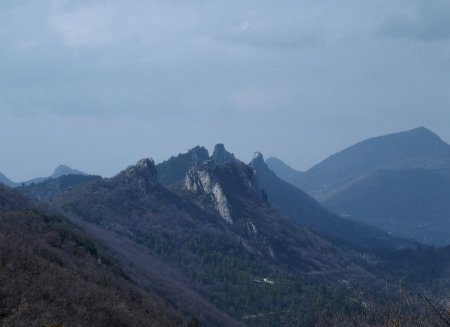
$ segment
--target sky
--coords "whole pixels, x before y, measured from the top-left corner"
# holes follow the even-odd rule
[[[429,128],[450,142],[450,1],[446,0],[226,0],[1,0],[0,8],[0,171],[15,181],[50,175],[57,165],[65,164],[90,173],[111,176],[141,158],[150,157],[159,162],[201,144],[212,150],[215,143],[222,143],[241,160],[248,161],[256,150],[267,156],[277,156],[297,169],[305,170],[335,152],[366,138],[423,126]]]

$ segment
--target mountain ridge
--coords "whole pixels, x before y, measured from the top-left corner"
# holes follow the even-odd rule
[[[390,134],[365,140],[330,156],[304,173],[300,172],[289,178],[276,162],[268,161],[269,165],[290,183],[306,191],[325,206],[353,220],[360,221],[385,230],[401,237],[413,237],[420,242],[443,245],[450,243],[450,238],[445,236],[450,230],[445,221],[450,219],[445,199],[440,195],[450,192],[450,146],[434,133],[422,126],[408,131]],[[401,193],[392,194],[390,200],[384,196],[390,190],[396,190]],[[433,226],[423,230],[421,226],[427,224]],[[399,209],[400,202],[392,202],[396,199],[402,199],[402,205]],[[407,175],[412,180],[408,181],[401,177]],[[443,199],[431,205],[433,199]],[[386,210],[382,213],[378,211],[380,206]],[[422,184],[414,183],[414,180],[421,180]],[[424,185],[429,192],[424,192]],[[419,219],[418,213],[423,214]],[[384,203],[380,202],[384,197]],[[358,204],[357,199],[362,200]]]

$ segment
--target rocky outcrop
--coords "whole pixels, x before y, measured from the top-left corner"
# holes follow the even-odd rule
[[[210,168],[216,164],[210,161],[200,166],[191,168],[187,174],[185,182],[185,188],[190,191],[199,194],[204,194],[208,196],[213,200],[215,209],[223,219],[229,223],[233,223],[231,212],[229,205],[228,200],[220,183]]]
[[[233,154],[226,151],[224,144],[216,144],[214,150],[213,154],[211,158],[213,161],[220,165],[229,162],[233,162],[237,160]]]
[[[146,192],[154,187],[158,183],[157,178],[157,171],[153,160],[148,158],[139,160],[135,165],[129,167],[118,175],[118,179],[127,184],[134,184]]]
[[[185,181],[185,189],[199,195],[204,195],[202,201],[202,205],[210,206],[212,204],[216,212],[229,223],[236,222],[236,219],[242,220],[243,216],[234,217],[233,211],[242,211],[238,208],[244,207],[250,201],[263,205],[265,201],[262,196],[262,191],[257,180],[254,169],[237,160],[227,162],[219,165],[216,161],[210,160],[198,166],[192,167],[187,174]],[[203,199],[209,199],[209,205]]]
[[[163,185],[168,186],[172,185],[184,180],[186,174],[191,167],[198,165],[208,160],[209,160],[209,154],[207,149],[200,146],[196,146],[187,152],[171,158],[157,165],[158,177],[159,182]]]

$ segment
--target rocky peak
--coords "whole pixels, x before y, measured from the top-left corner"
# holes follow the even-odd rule
[[[263,155],[261,152],[255,152],[253,156],[252,162],[256,164],[263,164],[265,163]]]
[[[232,223],[234,218],[232,217],[233,209],[237,202],[248,201],[264,201],[256,176],[254,169],[243,163],[237,160],[223,164],[217,164],[214,160],[209,160],[198,166],[191,168],[188,173],[185,180],[185,189],[200,195],[204,195],[211,200],[215,209],[227,222]]]
[[[249,166],[253,168],[257,171],[262,169],[266,169],[267,168],[267,164],[265,163],[263,155],[259,152],[255,152],[253,156],[253,158],[249,165]]]
[[[203,162],[209,160],[209,154],[208,150],[204,147],[200,146],[197,146],[192,149],[188,152],[191,154],[192,158],[192,163],[195,165],[201,164]]]
[[[138,161],[135,165],[129,167],[124,171],[119,174],[119,178],[121,178],[124,182],[129,183],[137,182],[140,186],[147,187],[157,184],[157,173],[155,165],[153,159],[145,158],[147,159],[142,159]]]
[[[233,154],[226,151],[224,144],[216,144],[214,150],[212,157],[212,161],[213,160],[218,164],[223,164],[228,162],[232,162],[236,160],[234,155]]]

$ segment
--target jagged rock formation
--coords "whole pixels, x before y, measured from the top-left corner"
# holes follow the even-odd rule
[[[160,183],[166,186],[182,181],[191,167],[198,165],[209,159],[209,154],[206,148],[197,146],[184,154],[180,154],[176,157],[172,157],[166,161],[163,162],[157,165],[158,177]]]
[[[208,162],[200,167],[191,168],[187,174],[185,182],[185,188],[190,191],[194,192],[198,194],[203,194],[207,196],[210,196],[212,201],[214,201],[214,206],[217,211],[223,219],[229,223],[233,223],[231,212],[228,201],[220,184],[212,174],[208,171],[210,166],[214,166],[216,164],[213,162]]]
[[[214,150],[213,154],[211,158],[214,161],[218,164],[223,164],[229,162],[236,161],[234,154],[228,152],[225,148],[224,144],[216,144]]]
[[[157,165],[158,177],[162,185],[171,186],[181,182],[185,182],[185,176],[192,167],[200,165],[206,161],[211,160],[219,165],[229,162],[238,161],[234,156],[234,155],[228,152],[223,144],[216,144],[214,150],[213,155],[210,157],[206,148],[199,146],[194,147],[186,153],[173,157]]]
[[[126,183],[137,183],[142,189],[146,190],[157,184],[157,171],[153,160],[148,158],[140,160],[134,165],[129,167],[121,173],[116,177]]]

